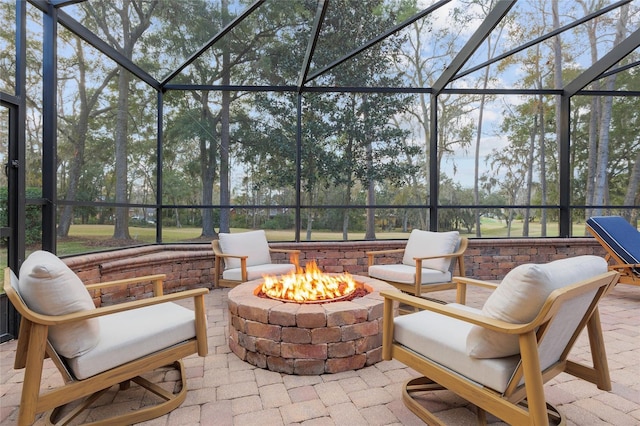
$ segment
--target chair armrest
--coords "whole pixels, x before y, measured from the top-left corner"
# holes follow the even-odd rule
[[[383,291],[380,293],[384,298],[386,303],[393,301],[412,306],[423,310],[427,310],[473,324],[491,330],[508,334],[521,334],[535,329],[537,325],[532,322],[524,324],[515,324],[495,319],[447,305],[444,305],[425,299],[404,293],[396,292]],[[392,318],[384,318],[384,323],[388,320],[392,320]]]
[[[480,280],[471,278],[463,277],[459,277],[455,276],[457,277],[453,277],[453,281],[461,285],[472,285],[491,289],[496,290],[494,289],[498,287],[498,283]]]
[[[27,319],[35,323],[46,325],[56,325],[75,322],[116,313],[140,308],[153,305],[170,302],[193,297],[195,299],[204,297],[209,291],[207,288],[201,288],[164,295],[102,307],[58,316],[39,314],[25,307],[27,310],[23,314]]]
[[[406,250],[402,248],[399,249],[390,249],[386,250],[370,251],[366,252],[367,255],[377,255],[393,253],[398,253],[403,252]]]
[[[220,253],[222,254],[218,254],[215,256],[222,258],[236,258],[241,260],[243,259],[247,259],[248,257],[248,255],[240,255],[228,254],[224,254]]]
[[[142,276],[124,279],[84,285],[88,291],[98,290],[111,287],[134,284],[149,281],[153,281],[153,286],[154,296],[159,296],[163,294],[163,283],[166,278],[166,274],[157,274],[153,275]]]
[[[468,285],[473,285],[477,287],[481,287],[491,289],[492,291],[496,289],[498,285],[497,283],[479,280],[471,278],[457,276],[452,278],[452,281],[457,284],[456,289],[456,302],[461,304],[466,305],[466,297]]]
[[[405,251],[404,247],[399,249],[394,249],[382,250],[365,252],[368,258],[368,266],[372,266],[374,263],[374,257],[378,255],[384,255],[386,254],[401,253]]]
[[[640,268],[640,264],[627,264],[615,263],[617,264],[613,264],[609,265],[609,269],[611,270],[626,269],[633,269]]]
[[[269,249],[271,252],[278,253],[287,253],[298,254],[302,251],[301,250],[293,249],[277,249],[271,248]]]
[[[456,252],[437,255],[420,257],[414,257],[413,259],[417,261],[421,260],[425,260],[442,258],[446,258],[457,257],[463,255],[466,249],[466,247],[461,247],[461,248],[456,251]]]
[[[445,254],[429,256],[413,257],[413,258],[416,262],[420,261],[433,259],[448,258],[455,257],[459,256],[459,254],[453,253],[448,253],[446,254]]]

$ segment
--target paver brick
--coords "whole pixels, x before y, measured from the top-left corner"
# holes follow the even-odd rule
[[[320,400],[313,400],[311,401],[306,401],[280,407],[280,411],[282,415],[282,419],[285,424],[289,424],[303,422],[312,419],[328,415],[328,410]]]
[[[262,402],[263,408],[267,409],[270,408],[275,408],[290,404],[292,402],[290,398],[286,388],[283,383],[277,383],[273,384],[264,386],[259,389],[260,395]]]
[[[370,388],[354,392],[349,394],[350,398],[356,406],[356,407],[361,408],[384,404],[391,402],[393,398],[388,392],[381,388]]]
[[[349,397],[342,387],[338,382],[324,382],[316,385],[314,387],[318,395],[324,404],[329,407],[335,405],[343,403],[349,401]]]

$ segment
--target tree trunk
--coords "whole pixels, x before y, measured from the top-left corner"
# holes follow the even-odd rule
[[[372,207],[368,207],[366,215],[367,216],[366,223],[366,230],[364,240],[376,240],[375,227],[375,215],[376,209]],[[368,185],[367,194],[367,205],[375,205],[375,185],[373,181],[369,181]]]
[[[69,135],[69,139],[74,145],[74,155],[71,161],[68,174],[67,187],[65,198],[66,201],[76,201],[79,182],[84,164],[84,157],[85,147],[88,130],[88,118],[91,107],[87,104],[86,89],[86,70],[83,52],[81,47],[79,38],[76,38],[76,53],[78,57],[78,74],[79,107],[78,120],[74,130],[73,135]],[[73,205],[65,205],[62,211],[57,229],[57,236],[64,237],[68,236],[71,224],[73,220]]]
[[[624,206],[630,206],[637,205],[636,200],[638,196],[638,190],[640,183],[640,152],[638,152],[635,159],[624,200]],[[631,210],[624,210],[623,215],[631,224],[635,221],[633,217],[637,214],[635,209]]]
[[[600,98],[594,95],[591,99],[589,128],[588,133],[588,146],[587,175],[585,201],[586,205],[594,205],[594,188],[595,176],[597,165],[598,126],[600,114]],[[586,23],[586,32],[588,36],[591,61],[593,65],[598,59],[596,28],[597,23],[595,19]],[[591,11],[587,4],[582,0],[577,0],[581,4],[585,13],[589,13]],[[591,208],[587,208],[585,212],[585,220],[594,214]],[[600,80],[593,81],[593,90],[600,90]],[[589,234],[585,227],[585,235]]]
[[[594,205],[601,206],[605,203],[609,196],[608,191],[608,180],[607,171],[609,160],[609,136],[612,111],[613,96],[605,96],[602,105],[602,113],[600,125],[599,140],[594,192]],[[628,17],[628,5],[625,5],[620,8],[620,18],[616,27],[616,34],[614,42],[614,46],[618,45],[624,38],[626,31],[626,25]],[[616,73],[606,78],[605,90],[612,92],[615,86]],[[602,214],[602,209],[597,206],[592,214],[597,215]]]
[[[220,184],[220,205],[227,206],[231,204],[230,193],[229,170],[230,130],[230,92],[224,90],[222,93],[221,118],[220,164],[219,174]],[[223,43],[222,66],[222,85],[227,87],[230,83],[230,55],[228,43]],[[222,207],[220,210],[220,217],[219,232],[229,232],[230,228],[230,207]],[[228,4],[228,0],[222,0],[221,4],[223,27],[229,22]],[[228,40],[225,37],[223,41]]]
[[[94,2],[100,9],[100,13],[95,10],[90,2],[86,3],[87,10],[95,17],[97,23],[105,33],[111,37],[112,28],[106,21],[106,7],[112,7],[119,15],[122,26],[122,33],[113,40],[122,38],[122,44],[118,49],[125,57],[131,59],[134,46],[150,24],[152,15],[159,2],[148,2],[146,10],[142,7],[131,7],[131,2],[123,2],[119,8],[107,2]],[[116,179],[115,202],[128,204],[128,169],[127,146],[128,142],[129,88],[131,76],[124,67],[118,65],[118,94],[116,120],[114,132],[115,152],[115,175]],[[128,207],[115,207],[115,223],[113,239],[130,239],[128,224]],[[137,15],[140,22],[132,29],[129,14],[132,9]]]
[[[546,154],[545,136],[546,132],[544,108],[545,107],[543,95],[539,95],[538,109],[539,121],[539,154],[541,190],[541,205],[545,207],[547,198],[547,183]],[[547,237],[547,210],[542,207],[540,221],[541,229],[541,237]],[[542,81],[539,81],[539,88],[542,89]]]
[[[563,88],[562,69],[563,64],[562,57],[562,43],[560,33],[553,38],[554,66],[554,88],[559,89]],[[555,118],[556,152],[557,158],[560,159],[560,143],[562,136],[561,125],[561,111],[562,97],[559,95],[555,95]],[[552,18],[554,30],[560,28],[560,24],[558,6],[558,0],[552,0]],[[542,197],[542,206],[546,205],[547,197],[547,190],[546,179],[542,179],[544,185]],[[542,209],[541,216],[541,223],[544,223],[544,231],[546,236],[546,229],[547,213],[546,209]],[[557,175],[560,176],[560,164],[558,160],[558,170],[556,170]],[[541,170],[541,176],[544,178],[544,176]],[[546,159],[545,161],[545,169],[546,167]]]
[[[115,133],[115,165],[116,187],[115,199],[116,203],[128,203],[127,183],[128,163],[127,155],[129,100],[129,90],[130,76],[127,70],[119,65],[118,86],[119,92],[117,105]],[[128,208],[124,207],[116,207],[115,212],[115,225],[113,239],[130,239],[128,224]]]
[[[213,139],[209,140],[204,137],[200,137],[199,146],[200,167],[202,179],[202,205],[213,205],[213,190],[216,167],[215,157],[216,145]],[[202,211],[202,228],[201,237],[212,238],[216,237],[213,221],[213,210],[205,207]],[[203,90],[201,98],[201,119],[202,123],[210,123],[213,119],[209,111],[208,106],[209,92]]]
[[[479,175],[480,153],[481,136],[485,98],[485,94],[481,95],[479,111],[478,126],[474,159],[474,185],[473,190],[474,206],[476,206],[475,213],[474,212],[475,219],[476,237],[481,237],[481,216],[480,211],[477,207],[480,205],[479,188]],[[488,74],[488,67],[486,67],[485,74],[484,86],[486,89]]]
[[[312,226],[314,218],[311,209],[307,209],[307,213],[306,214],[307,218],[306,233],[306,241],[311,241],[312,233]]]
[[[371,142],[367,136],[366,139],[366,146],[365,148],[366,152],[367,174],[367,205],[371,206],[375,206],[375,183],[373,179],[373,148]],[[375,213],[376,209],[373,207],[368,207],[366,214],[366,221],[365,240],[376,240],[375,229]],[[364,102],[366,103],[367,96],[364,94]]]
[[[482,134],[483,120],[483,116],[486,99],[486,95],[482,94],[480,100],[479,110],[478,127],[476,138],[476,143],[474,159],[474,185],[473,189],[474,205],[476,208],[474,211],[476,233],[476,237],[481,237],[481,215],[478,206],[480,205],[479,188],[479,175],[480,153],[480,149]],[[488,65],[485,69],[483,79],[483,89],[486,89],[488,85],[489,73],[490,68]],[[491,41],[490,36],[487,40],[488,45],[487,54],[488,56],[492,56]]]
[[[526,204],[529,206],[531,203],[532,186],[533,176],[533,168],[535,145],[537,122],[537,117],[534,116],[534,124],[530,131],[530,142],[527,162],[526,191]],[[527,207],[524,214],[522,236],[529,236],[530,207],[528,207]]]

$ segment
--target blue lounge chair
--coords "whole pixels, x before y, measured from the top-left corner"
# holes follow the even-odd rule
[[[640,232],[635,228],[621,216],[595,216],[587,220],[587,229],[600,243],[607,252],[605,259],[610,263],[609,269],[618,271],[621,275],[619,283],[635,285],[640,285]]]

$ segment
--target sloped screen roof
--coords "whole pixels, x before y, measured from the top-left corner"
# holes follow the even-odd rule
[[[636,29],[625,46],[620,47],[614,30],[591,43],[583,42],[593,20],[609,20],[613,30],[622,7],[630,1],[606,2],[599,10],[588,10],[582,2],[556,1],[557,13],[549,14],[553,2],[505,1],[494,2],[448,1],[316,1],[294,0],[269,1],[163,0],[158,2],[51,2],[59,7],[59,20],[109,55],[128,57],[146,82],[157,82],[157,87],[177,85],[289,86],[303,90],[307,87],[384,87],[421,89],[484,88],[482,76],[491,68],[494,76],[487,87],[497,89],[559,89],[570,83],[567,72],[560,88],[551,78],[538,82],[521,81],[521,70],[531,58],[547,54],[554,49],[554,35],[559,35],[573,50],[565,53],[572,61],[564,66],[576,68],[574,79],[590,67],[595,77],[613,68],[617,60],[638,49],[638,16],[632,16],[629,21]],[[370,63],[370,75],[362,75],[360,64],[378,55],[369,55],[372,50],[385,53],[393,66]],[[141,30],[140,39],[134,44],[125,39],[124,26]],[[617,47],[619,51],[614,58],[602,60]],[[221,64],[226,54],[229,65],[228,74]]]

